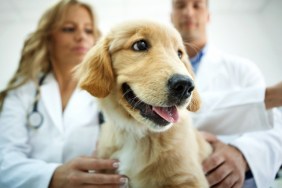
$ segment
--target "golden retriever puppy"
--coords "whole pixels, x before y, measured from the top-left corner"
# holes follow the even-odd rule
[[[206,188],[208,185],[200,163],[211,153],[211,146],[192,128],[188,110],[195,111],[199,108],[200,100],[193,81],[193,75],[181,36],[173,27],[165,26],[154,22],[138,20],[124,23],[114,28],[91,49],[76,72],[80,87],[86,90],[94,96],[98,97],[105,119],[102,129],[97,150],[98,158],[111,158],[120,160],[119,173],[129,177],[129,187],[136,188]]]

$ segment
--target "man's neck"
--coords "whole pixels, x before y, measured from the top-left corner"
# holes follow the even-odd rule
[[[192,41],[190,42],[185,45],[187,53],[188,53],[189,57],[189,58],[193,58],[194,57],[205,47],[206,43],[206,41]]]

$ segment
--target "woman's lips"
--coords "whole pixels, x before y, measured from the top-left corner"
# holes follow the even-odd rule
[[[84,47],[74,47],[73,50],[74,52],[79,53],[86,53],[88,50],[88,48]]]

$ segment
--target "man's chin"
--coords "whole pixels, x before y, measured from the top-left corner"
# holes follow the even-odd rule
[[[189,42],[187,43],[194,42],[196,39],[197,41],[198,36],[199,35],[195,33],[197,32],[185,31],[181,33],[181,35],[183,39],[184,42]]]

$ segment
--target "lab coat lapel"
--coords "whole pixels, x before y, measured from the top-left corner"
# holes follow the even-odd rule
[[[93,96],[92,96],[87,92],[77,88],[74,92],[68,103],[67,107],[66,107],[64,112],[63,119],[64,124],[70,127],[81,124],[82,121],[87,121],[89,120],[89,116],[93,116],[92,115],[88,113],[92,111],[94,113],[98,111],[97,102]]]
[[[213,76],[217,76],[218,75],[210,74],[210,71],[220,68],[217,63],[222,61],[221,58],[222,58],[219,51],[215,48],[210,45],[208,45],[206,49],[206,51],[200,63],[199,69],[198,70],[196,76],[197,85],[200,90],[204,90],[208,89],[205,87],[210,85],[206,83],[213,82]],[[212,77],[207,77],[207,76],[211,76]]]
[[[214,47],[212,45],[208,45],[206,48],[206,50],[205,55],[204,55],[200,64],[200,68],[201,66],[203,70],[203,67],[208,67],[208,69],[211,67],[215,67],[218,62],[221,61],[222,55],[221,57],[220,51],[219,51]]]
[[[40,87],[41,95],[42,100],[47,112],[50,116],[51,120],[52,120],[54,125],[62,132],[63,132],[63,128],[62,111],[61,99],[57,82],[56,82],[54,77],[53,74],[49,74],[46,78],[42,86]]]

